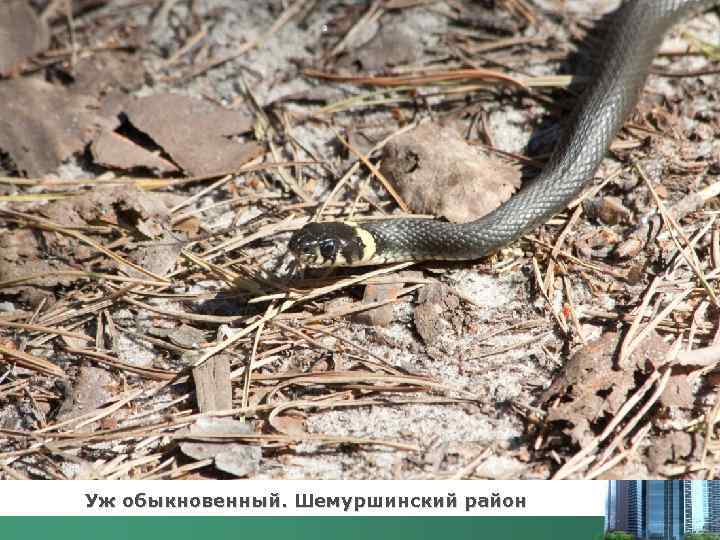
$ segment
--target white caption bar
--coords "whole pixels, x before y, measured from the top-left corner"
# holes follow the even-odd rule
[[[289,481],[0,481],[0,515],[18,516],[37,515],[115,515],[157,515],[316,516],[603,516],[607,484],[603,481]]]

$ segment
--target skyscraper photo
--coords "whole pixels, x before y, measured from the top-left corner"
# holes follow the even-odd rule
[[[720,481],[676,480],[669,481],[655,480],[615,480],[609,482],[606,513],[606,530],[632,533],[636,539],[683,540],[687,534],[705,532],[720,533]]]

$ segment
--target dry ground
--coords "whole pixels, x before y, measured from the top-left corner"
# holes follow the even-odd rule
[[[601,42],[588,29],[617,2],[576,0],[408,1],[77,0],[69,14],[61,2],[30,1],[37,18],[24,19],[33,40],[16,38],[17,55],[0,59],[0,163],[5,173],[0,179],[0,478],[523,478],[674,477],[715,478],[720,456],[718,375],[720,240],[713,197],[720,178],[720,44],[718,12],[705,14],[676,27],[664,43],[643,97],[582,200],[503,254],[478,263],[424,264],[303,273],[285,252],[290,233],[314,216],[362,218],[401,213],[402,200],[377,172],[387,148],[415,127],[454,130],[474,148],[532,177],[547,155],[576,92],[565,90],[572,77],[582,86]],[[444,152],[431,138],[429,155]]]

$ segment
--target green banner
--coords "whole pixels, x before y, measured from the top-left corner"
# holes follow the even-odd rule
[[[602,540],[603,518],[599,517],[376,517],[144,517],[0,517],[0,540],[26,540],[37,538],[60,540],[158,540],[168,538],[175,540],[222,540],[226,539],[241,540],[252,538],[271,540],[349,540],[414,539],[425,540]]]

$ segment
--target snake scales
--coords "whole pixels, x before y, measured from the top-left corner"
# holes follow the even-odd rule
[[[431,219],[389,219],[361,224],[337,222],[309,223],[294,234],[289,243],[289,249],[300,263],[310,266],[361,266],[405,261],[477,259],[498,250],[544,222],[567,206],[593,178],[615,135],[637,103],[654,57],[666,32],[678,21],[700,11],[720,4],[720,0],[626,0],[614,14],[595,76],[578,100],[549,160],[538,176],[504,204],[490,214],[470,223],[457,224]]]

